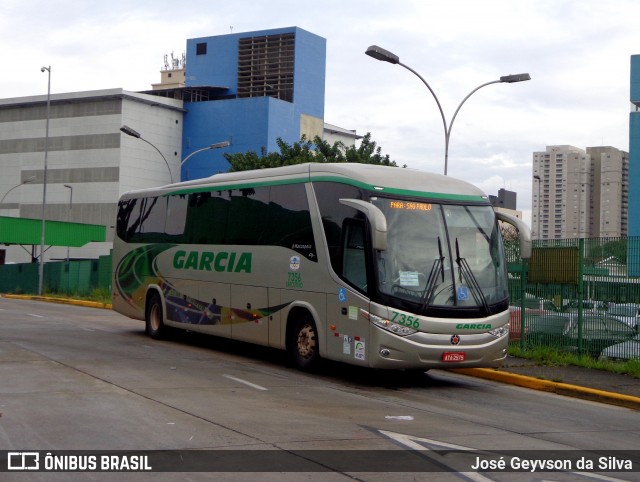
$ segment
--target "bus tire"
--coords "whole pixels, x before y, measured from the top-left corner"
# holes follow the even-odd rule
[[[161,299],[158,294],[155,294],[150,297],[146,307],[145,324],[146,328],[146,332],[152,339],[161,339],[166,335],[167,329],[164,324],[163,315],[163,309]]]
[[[298,368],[306,371],[310,370],[316,366],[320,357],[319,355],[318,334],[314,320],[309,314],[305,314],[296,318],[293,323],[289,347],[289,351],[293,364]]]

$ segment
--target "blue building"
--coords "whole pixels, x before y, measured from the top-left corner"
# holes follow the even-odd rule
[[[93,258],[106,254],[111,250],[118,199],[124,192],[166,184],[177,181],[205,177],[229,169],[224,153],[269,152],[278,151],[277,139],[281,138],[288,143],[298,142],[303,134],[311,140],[316,135],[332,141],[356,142],[356,132],[324,124],[326,40],[296,27],[286,28],[192,39],[187,41],[187,50],[181,59],[166,59],[160,82],[146,92],[130,92],[121,88],[69,93],[0,99],[0,167],[0,215],[36,219],[42,217],[43,187],[46,183],[47,199],[45,217],[50,221],[102,224],[106,226],[107,241],[79,248],[54,247],[45,250],[44,259]],[[7,263],[31,262],[32,255],[19,245],[1,249]],[[46,157],[48,165],[45,178],[43,150],[45,126],[51,122],[51,130]],[[231,141],[231,145],[220,149],[201,149],[223,141]],[[45,108],[50,99],[50,110]]]
[[[628,263],[629,276],[640,276],[640,55],[632,55],[631,59],[630,80],[630,100],[635,109],[630,113],[629,130],[629,185],[628,202],[629,206],[628,225],[629,244]]]
[[[279,151],[276,142],[279,137],[289,143],[298,142],[303,134],[310,139],[323,133],[326,50],[326,39],[296,27],[284,28],[190,39],[187,41],[186,66],[182,96],[184,107],[182,158],[211,144],[228,140],[232,143],[228,148],[206,150],[191,157],[181,168],[181,180],[205,177],[229,169],[223,153],[253,151],[257,153]]]

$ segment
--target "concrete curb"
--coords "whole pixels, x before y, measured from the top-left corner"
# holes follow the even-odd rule
[[[23,299],[37,301],[44,301],[62,304],[66,304],[96,308],[111,309],[112,307],[111,303],[106,303],[73,299],[60,298],[30,295],[2,294],[2,297],[13,299]]]
[[[620,406],[636,410],[640,410],[640,397],[622,394],[557,382],[511,373],[495,369],[475,368],[462,368],[450,370],[454,372],[475,377],[497,381],[531,389],[550,392],[563,395]]]

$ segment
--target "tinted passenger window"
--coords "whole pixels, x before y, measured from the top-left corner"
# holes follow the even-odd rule
[[[137,226],[132,219],[133,210],[134,210],[138,200],[132,199],[130,200],[123,200],[119,202],[116,223],[116,232],[118,237],[128,242],[131,238],[131,234],[136,230]]]
[[[209,244],[266,245],[281,246],[295,251],[313,261],[317,261],[316,250],[307,198],[304,184],[260,187],[201,192],[160,197],[126,200],[119,203],[117,222],[117,232],[119,237],[128,242],[167,242],[189,244]]]
[[[138,237],[141,242],[160,242],[164,241],[165,227],[165,223],[167,211],[167,197],[146,198],[142,205],[144,205],[138,231]]]
[[[145,198],[125,200],[120,202],[117,217],[117,233],[119,237],[128,242],[160,242],[164,239],[164,234],[166,210],[166,198],[152,197],[154,198]]]
[[[262,244],[263,234],[267,228],[267,218],[268,214],[270,187],[258,187],[256,188],[245,188],[237,190],[229,191],[230,199],[225,237],[225,244],[252,245],[257,245]]]
[[[358,199],[363,199],[363,194],[361,190],[353,186],[345,184],[330,182],[317,182],[313,184],[320,210],[324,232],[331,260],[332,267],[337,274],[342,273],[342,253],[343,249],[342,244],[342,231],[345,220],[352,219],[364,219],[363,215],[356,210],[340,203],[339,199],[343,198]]]
[[[269,207],[268,228],[265,232],[264,244],[280,246],[296,251],[309,260],[317,261],[317,256],[306,192],[304,183],[282,186],[271,186],[271,201]]]
[[[367,276],[365,250],[365,246],[364,223],[356,221],[347,221],[343,228],[345,236],[343,250],[343,277],[353,285],[362,291],[367,291]]]
[[[165,227],[165,232],[169,241],[172,241],[174,236],[177,243],[181,241],[185,228],[188,199],[188,195],[185,194],[169,196],[167,202],[167,213]]]
[[[266,225],[268,205],[269,188],[248,188],[246,189],[192,193],[189,197],[185,234],[185,238],[183,242],[193,244],[225,244],[254,245],[259,244]]]

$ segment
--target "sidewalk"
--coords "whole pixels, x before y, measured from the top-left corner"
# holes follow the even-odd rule
[[[459,369],[455,372],[512,384],[518,386],[617,405],[640,410],[640,380],[631,376],[574,366],[539,366],[536,361],[512,357],[508,357],[503,367],[499,369]]]

